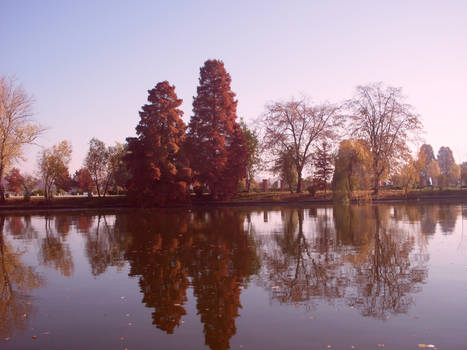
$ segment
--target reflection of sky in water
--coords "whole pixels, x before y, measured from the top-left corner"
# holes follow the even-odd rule
[[[25,318],[25,329],[8,329],[11,339],[0,344],[13,348],[58,348],[107,347],[150,348],[155,343],[166,348],[199,348],[208,342],[212,348],[300,348],[341,347],[374,348],[378,344],[406,348],[422,344],[434,344],[442,348],[459,348],[464,343],[467,290],[467,246],[463,228],[467,224],[459,205],[382,205],[376,207],[353,207],[345,210],[329,208],[250,208],[180,211],[170,217],[149,212],[98,215],[82,213],[55,213],[46,220],[44,216],[32,216],[29,221],[20,216],[5,218],[5,242],[21,253],[21,260],[25,267],[31,266],[44,280],[43,285],[30,291],[28,302],[35,310]],[[247,232],[247,240],[242,240],[241,228]],[[174,334],[169,336],[160,329],[171,330]],[[375,230],[382,234],[376,239]]]

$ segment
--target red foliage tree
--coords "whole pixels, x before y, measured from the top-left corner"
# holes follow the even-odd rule
[[[75,172],[73,179],[74,184],[83,192],[87,192],[91,191],[92,187],[92,180],[91,176],[89,172],[86,168],[81,168]]]
[[[24,178],[20,173],[19,169],[15,168],[12,168],[5,178],[7,185],[8,190],[13,192],[17,194],[21,194],[22,192],[22,186],[24,182]]]
[[[63,170],[59,177],[58,176],[55,182],[56,189],[58,190],[62,190],[66,192],[70,191],[73,185],[73,180],[70,175],[68,169],[63,169]]]
[[[149,95],[148,99],[150,103],[143,106],[140,115],[141,119],[136,129],[138,137],[127,139],[128,145],[128,152],[124,158],[131,176],[128,185],[128,196],[143,205],[161,205],[176,201],[183,201],[187,199],[187,186],[191,177],[191,169],[186,166],[186,162],[180,150],[184,140],[186,126],[181,117],[184,113],[178,108],[182,102],[175,93],[175,87],[165,81],[157,84],[155,88],[148,91]]]
[[[186,149],[190,159],[190,165],[194,172],[195,178],[201,185],[206,186],[213,198],[228,198],[237,192],[239,180],[245,177],[249,155],[244,134],[237,122],[235,93],[230,90],[231,76],[226,72],[223,62],[219,60],[207,60],[200,70],[200,76],[197,94],[193,102],[193,110],[194,114],[191,119],[187,136]]]

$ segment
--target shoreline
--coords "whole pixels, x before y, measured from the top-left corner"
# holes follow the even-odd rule
[[[4,214],[20,212],[76,211],[88,210],[111,210],[142,209],[142,207],[128,203],[125,197],[88,198],[74,198],[70,197],[60,198],[54,198],[50,203],[42,200],[27,202],[11,200],[10,203],[0,204],[0,214]],[[282,198],[276,194],[272,193],[261,193],[270,197],[251,199],[236,198],[226,201],[218,201],[194,200],[189,203],[185,203],[162,206],[146,207],[143,209],[198,208],[241,207],[252,207],[265,206],[269,207],[280,206],[292,206],[333,205],[337,204],[330,198],[311,198],[311,196],[305,194],[292,196],[287,194]],[[464,200],[467,204],[467,190],[452,190],[440,191],[436,193],[426,192],[410,192],[408,196],[399,195],[394,193],[388,194],[383,194],[378,197],[364,197],[350,200],[351,205],[357,204],[358,205],[386,203],[442,203],[450,201],[463,202]]]

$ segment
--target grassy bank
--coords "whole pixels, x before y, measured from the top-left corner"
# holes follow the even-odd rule
[[[125,196],[107,196],[103,198],[95,197],[91,198],[80,196],[64,196],[62,197],[55,197],[48,201],[47,201],[42,197],[32,197],[29,201],[25,201],[22,197],[12,198],[8,198],[5,203],[0,203],[0,211],[3,211],[19,209],[35,209],[33,210],[42,209],[77,209],[86,208],[95,209],[106,208],[125,207],[129,207]]]
[[[0,205],[0,211],[24,210],[75,209],[129,208],[135,206],[130,204],[125,196],[107,196],[103,198],[92,197],[94,198],[74,196],[56,197],[47,202],[43,197],[34,197],[29,201],[25,201],[21,198],[10,198],[4,203]],[[192,203],[184,206],[233,206],[256,205],[316,204],[332,203],[332,193],[328,191],[327,193],[319,192],[313,196],[308,193],[272,192],[260,192],[240,193],[230,200],[226,201],[211,201],[207,198],[197,199],[193,198]],[[370,191],[361,191],[354,194],[352,201],[356,203],[369,202],[404,201],[422,201],[467,200],[467,189],[455,189],[444,189],[446,190],[430,189],[414,190],[409,192],[407,196],[400,190],[382,190],[378,196],[372,195]]]

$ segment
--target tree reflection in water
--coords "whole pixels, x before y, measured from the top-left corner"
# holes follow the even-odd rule
[[[29,297],[29,293],[43,284],[41,277],[36,273],[32,267],[24,265],[21,260],[24,251],[19,251],[14,249],[11,244],[7,242],[4,232],[5,220],[5,216],[0,216],[0,314],[0,337],[4,339],[12,336],[15,331],[22,331],[26,329],[28,319],[34,310]],[[19,227],[19,222],[16,220],[14,227]],[[22,231],[27,224],[21,223]]]
[[[441,204],[439,207],[439,212],[438,217],[441,230],[444,234],[450,234],[453,232],[456,225],[457,218],[460,214],[460,207],[458,206],[446,204]]]
[[[6,231],[10,233],[15,239],[36,239],[38,236],[38,232],[33,227],[31,221],[31,215],[11,215],[6,218]]]
[[[333,242],[327,216],[322,217],[319,223],[321,230],[321,234],[315,242],[310,242],[304,232],[304,209],[287,209],[280,212],[283,219],[283,227],[272,233],[269,242],[265,242],[262,252],[263,269],[261,275],[261,283],[273,293],[272,298],[282,303],[304,303],[310,306],[311,298],[315,296],[323,296],[330,299],[341,297],[341,290],[338,285],[342,283],[342,271],[339,271],[340,259],[336,251],[331,249]]]
[[[64,215],[59,215],[54,217],[50,215],[46,215],[44,218],[44,225],[45,237],[41,238],[39,257],[40,264],[53,267],[63,275],[66,276],[72,276],[74,269],[73,259],[69,245],[66,241],[66,237],[69,231],[71,223],[71,218],[63,218]],[[52,228],[52,222],[55,221],[55,229]]]
[[[154,307],[153,322],[159,329],[171,334],[180,325],[182,316],[186,314],[184,306],[187,300],[186,291],[190,284],[197,300],[196,306],[204,327],[205,343],[213,349],[229,349],[230,338],[236,333],[235,319],[239,314],[241,289],[245,287],[251,275],[255,273],[259,266],[253,239],[244,228],[246,214],[228,209],[221,209],[213,211],[177,212],[172,211],[140,212],[136,221],[131,221],[129,216],[120,216],[118,225],[125,225],[134,237],[127,251],[127,258],[131,265],[131,275],[140,275],[140,286],[144,294],[143,301],[148,307]]]
[[[116,266],[120,269],[124,264],[124,249],[126,245],[127,234],[123,234],[108,223],[108,219],[107,215],[98,214],[97,217],[95,228],[92,228],[94,220],[93,216],[91,222],[84,220],[84,218],[79,218],[78,223],[79,229],[84,236],[86,241],[86,253],[91,267],[91,271],[94,276],[104,273],[109,266]]]
[[[389,216],[390,206],[339,207],[324,209],[323,215],[309,215],[308,227],[304,228],[304,209],[290,209],[282,213],[284,227],[272,233],[261,249],[264,266],[260,282],[271,291],[271,297],[281,303],[303,304],[311,308],[322,298],[329,302],[342,301],[348,305],[357,309],[364,315],[382,319],[393,313],[405,313],[413,301],[412,294],[418,291],[427,274],[427,255],[423,253],[415,253],[415,237],[409,233],[409,228]],[[404,212],[404,217],[410,221],[411,212]]]
[[[100,275],[110,266],[122,267],[126,259],[129,264],[131,276],[138,276],[144,304],[153,310],[152,321],[155,326],[170,335],[183,323],[182,318],[186,315],[187,289],[192,288],[196,301],[196,309],[202,323],[206,344],[212,349],[229,349],[231,337],[236,333],[236,321],[241,307],[240,294],[253,278],[269,292],[272,300],[285,304],[301,305],[312,309],[321,302],[335,303],[354,308],[364,316],[384,319],[394,314],[407,312],[427,275],[427,259],[424,244],[436,230],[437,224],[444,233],[453,230],[460,211],[459,206],[413,205],[380,205],[316,208],[281,208],[279,224],[278,209],[253,211],[249,209],[183,210],[149,210],[127,211],[114,215],[48,215],[43,218],[45,225],[40,235],[32,227],[30,217],[1,217],[0,230],[2,298],[0,308],[0,335],[7,336],[13,328],[24,329],[25,321],[22,315],[30,313],[32,307],[27,301],[26,294],[43,282],[32,269],[21,264],[20,257],[5,240],[3,233],[4,225],[10,233],[10,237],[26,239],[36,237],[39,242],[39,262],[52,267],[67,277],[73,274],[73,259],[66,239],[72,226],[85,238],[86,254],[94,276]]]
[[[366,245],[361,246],[357,254],[352,256],[353,270],[351,282],[356,294],[347,298],[349,304],[360,310],[363,315],[379,318],[386,318],[392,313],[406,313],[413,302],[412,294],[419,291],[421,284],[427,277],[426,254],[412,254],[415,247],[415,237],[397,221],[389,219],[389,206],[375,206],[371,208],[374,214],[367,217],[371,219],[374,228],[370,232],[370,239]]]

